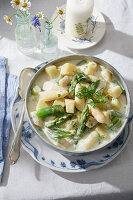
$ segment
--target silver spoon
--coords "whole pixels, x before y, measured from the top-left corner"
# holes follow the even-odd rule
[[[27,68],[23,69],[19,77],[19,94],[23,100],[23,104],[22,111],[21,115],[20,120],[17,131],[16,131],[14,139],[12,144],[11,147],[9,154],[10,165],[11,164],[15,164],[19,158],[20,156],[20,152],[21,140],[22,130],[23,120],[25,112],[25,103],[24,105],[25,98],[27,87],[30,81],[34,74],[35,74],[36,70],[32,68]]]

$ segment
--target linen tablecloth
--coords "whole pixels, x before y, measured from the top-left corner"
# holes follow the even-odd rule
[[[72,174],[67,174],[53,171],[38,164],[21,148],[21,157],[17,164],[13,166],[10,166],[7,158],[4,173],[3,182],[0,188],[0,199],[3,200],[22,200],[26,199],[30,200],[67,199],[77,199],[110,200],[112,199],[133,200],[133,136],[131,136],[129,143],[117,158],[103,168],[84,173]],[[66,55],[72,53],[83,53],[96,56],[105,60],[111,64],[120,72],[127,82],[132,98],[133,96],[133,0],[116,0],[118,1],[110,0],[111,1],[103,0],[95,0],[95,7],[103,13],[106,21],[106,34],[100,43],[92,48],[80,51],[68,51],[68,49],[61,46],[60,55]],[[8,72],[14,74],[19,75],[20,71],[25,67],[34,67],[42,62],[38,53],[32,56],[24,56],[17,50],[14,35],[15,24],[11,27],[6,24],[2,19],[3,14],[10,14],[14,11],[10,6],[8,0],[2,0],[0,3],[0,37],[1,35],[0,44],[0,55],[8,58]],[[63,0],[37,0],[39,1],[32,0],[32,10],[34,14],[40,11],[46,12],[49,18],[51,16],[56,6],[63,4],[67,1]],[[11,142],[13,133],[11,132],[9,147]]]
[[[6,74],[6,60],[4,57],[0,57],[0,95],[0,183],[1,183],[3,172],[6,155],[7,147],[8,145],[9,133],[11,122],[10,111],[10,107],[15,94],[16,88],[18,85],[18,77],[14,75],[8,74]]]

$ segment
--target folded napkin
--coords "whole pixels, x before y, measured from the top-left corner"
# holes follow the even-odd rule
[[[8,145],[9,134],[10,128],[10,106],[12,101],[15,94],[15,91],[18,84],[18,77],[14,75],[12,75],[6,74],[6,58],[2,57],[0,57],[0,181],[1,183],[3,171],[6,154],[6,150]]]

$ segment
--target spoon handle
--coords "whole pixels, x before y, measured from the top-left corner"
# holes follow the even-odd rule
[[[10,150],[9,155],[10,164],[15,164],[19,158],[20,154],[21,139],[22,131],[23,120],[25,111],[25,105],[23,104],[22,112],[18,128],[15,134],[15,137]]]

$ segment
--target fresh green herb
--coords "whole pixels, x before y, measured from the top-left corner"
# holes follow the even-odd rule
[[[74,115],[72,114],[66,114],[53,120],[49,122],[46,122],[45,125],[48,129],[49,128],[55,126],[56,126],[69,119]]]
[[[78,84],[76,83],[86,82],[90,82],[90,80],[89,76],[88,76],[82,72],[78,72],[74,71],[76,74],[73,78],[70,84],[69,90],[69,94],[72,95],[74,95],[76,85]]]
[[[92,96],[95,92],[98,85],[100,81],[101,80],[97,80],[93,82],[88,88],[84,87],[84,86],[79,89],[76,95],[79,99],[82,99],[84,97],[86,99],[88,99],[92,97]]]
[[[96,89],[98,86],[100,82],[100,80],[97,80],[93,82],[88,88],[88,92],[92,95],[95,93]]]
[[[84,97],[86,99],[90,98],[90,94],[88,92],[88,88],[87,88],[83,86],[84,87],[79,88],[78,93],[77,91],[76,97],[79,97],[77,98],[82,99]]]
[[[62,96],[60,95],[62,94],[58,94],[58,97]]]
[[[101,98],[103,99],[98,99],[92,100],[92,101],[87,104],[89,104],[94,108],[95,108],[97,104],[103,104],[108,102],[108,99],[105,97]]]
[[[80,61],[75,65],[79,66],[87,63],[87,61],[86,60],[82,60]]]
[[[77,132],[78,137],[82,137],[83,131],[84,131],[87,118],[89,115],[89,111],[88,106],[87,104],[81,114],[81,118],[80,123],[78,127]]]
[[[94,97],[102,97],[102,93],[103,89],[102,87],[101,89],[97,90],[94,95],[96,96]]]
[[[101,140],[105,138],[105,136],[104,135],[100,135],[99,133],[99,136]]]

